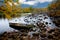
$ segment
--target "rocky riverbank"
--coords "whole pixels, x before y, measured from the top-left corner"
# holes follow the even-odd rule
[[[0,35],[0,40],[60,40],[60,35],[59,34],[60,34],[60,27],[54,25],[53,21],[55,20],[52,21],[50,18],[51,18],[44,14],[44,15],[42,14],[42,15],[41,14],[32,14],[32,16],[31,15],[25,16],[25,17],[17,18],[16,19],[9,22],[15,22],[16,23],[16,22],[19,23],[19,22],[23,24],[26,23],[26,25],[28,25],[28,24],[33,24],[34,26],[28,30],[28,29],[22,29],[21,30],[20,29],[18,30],[18,28],[16,28],[18,31],[15,31],[15,30],[14,31],[10,31],[9,33],[8,28],[11,30],[11,27],[8,26],[8,28],[7,27],[3,29],[6,29],[7,28],[7,30],[6,31],[4,31],[4,33]],[[9,26],[8,22],[6,21]],[[4,23],[3,23],[5,25]],[[3,27],[3,26],[1,28]],[[29,27],[27,26],[27,27]],[[2,21],[3,22],[3,21]],[[14,28],[13,29],[14,29]]]
[[[40,30],[40,32],[36,27],[35,29],[33,28],[29,30],[26,29],[26,30],[23,29],[18,31],[8,32],[4,32],[4,33],[0,35],[0,40],[60,40],[60,29],[58,27],[51,29],[49,28],[51,27],[46,26],[42,23],[37,23],[37,25]]]
[[[19,31],[15,32],[17,31],[11,32],[5,32],[1,35],[0,36],[0,40],[60,40],[60,29],[57,28],[53,29],[52,29],[48,31],[44,28],[41,28],[41,30],[40,34],[38,33],[33,33],[31,38],[30,36],[32,35],[28,35],[29,31],[25,32],[27,31],[20,31],[22,32]],[[31,30],[30,29],[30,31],[31,31]]]

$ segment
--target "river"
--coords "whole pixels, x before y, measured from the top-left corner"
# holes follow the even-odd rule
[[[55,25],[50,18],[51,17],[49,17],[45,14],[37,14],[32,16],[30,15],[24,16],[16,18],[13,18],[9,20],[7,19],[2,19],[4,18],[0,19],[0,33],[2,33],[6,31],[9,32],[16,30],[17,32],[17,30],[12,28],[9,26],[9,22],[13,23],[17,23],[26,24],[34,24],[40,21],[40,22],[44,22],[44,25],[47,21],[49,23],[45,26],[48,26],[52,28],[53,28],[57,27]]]

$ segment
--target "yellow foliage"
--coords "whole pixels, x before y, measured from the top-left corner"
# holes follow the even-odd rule
[[[30,9],[29,8],[25,8],[24,7],[23,12],[30,12]]]
[[[57,2],[52,3],[49,7],[50,8],[49,11],[53,13],[51,13],[51,15],[54,14],[53,16],[60,16],[60,0],[55,1]],[[53,10],[54,11],[52,11],[52,10]]]

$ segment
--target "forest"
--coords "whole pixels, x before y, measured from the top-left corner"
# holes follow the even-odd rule
[[[27,8],[23,8],[19,5],[15,5],[13,0],[4,0],[3,4],[4,2],[4,5],[1,5],[0,8],[0,17],[7,18],[18,17],[23,13],[34,13],[43,12],[47,12],[49,16],[60,16],[60,0],[56,0],[52,1],[52,3],[47,6],[49,7],[43,8],[32,8],[32,6],[31,6]],[[19,4],[18,0],[14,1],[18,4]],[[9,4],[10,1],[11,4]]]

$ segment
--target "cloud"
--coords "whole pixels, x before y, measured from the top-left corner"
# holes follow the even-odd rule
[[[42,3],[47,2],[51,2],[53,0],[28,0],[30,1],[23,0],[19,0],[19,3],[22,4],[34,5],[39,2]]]
[[[51,0],[38,0],[40,3],[49,2],[53,1]]]
[[[38,2],[33,1],[29,1],[27,2],[23,2],[23,4],[27,4],[32,5],[36,4]]]

